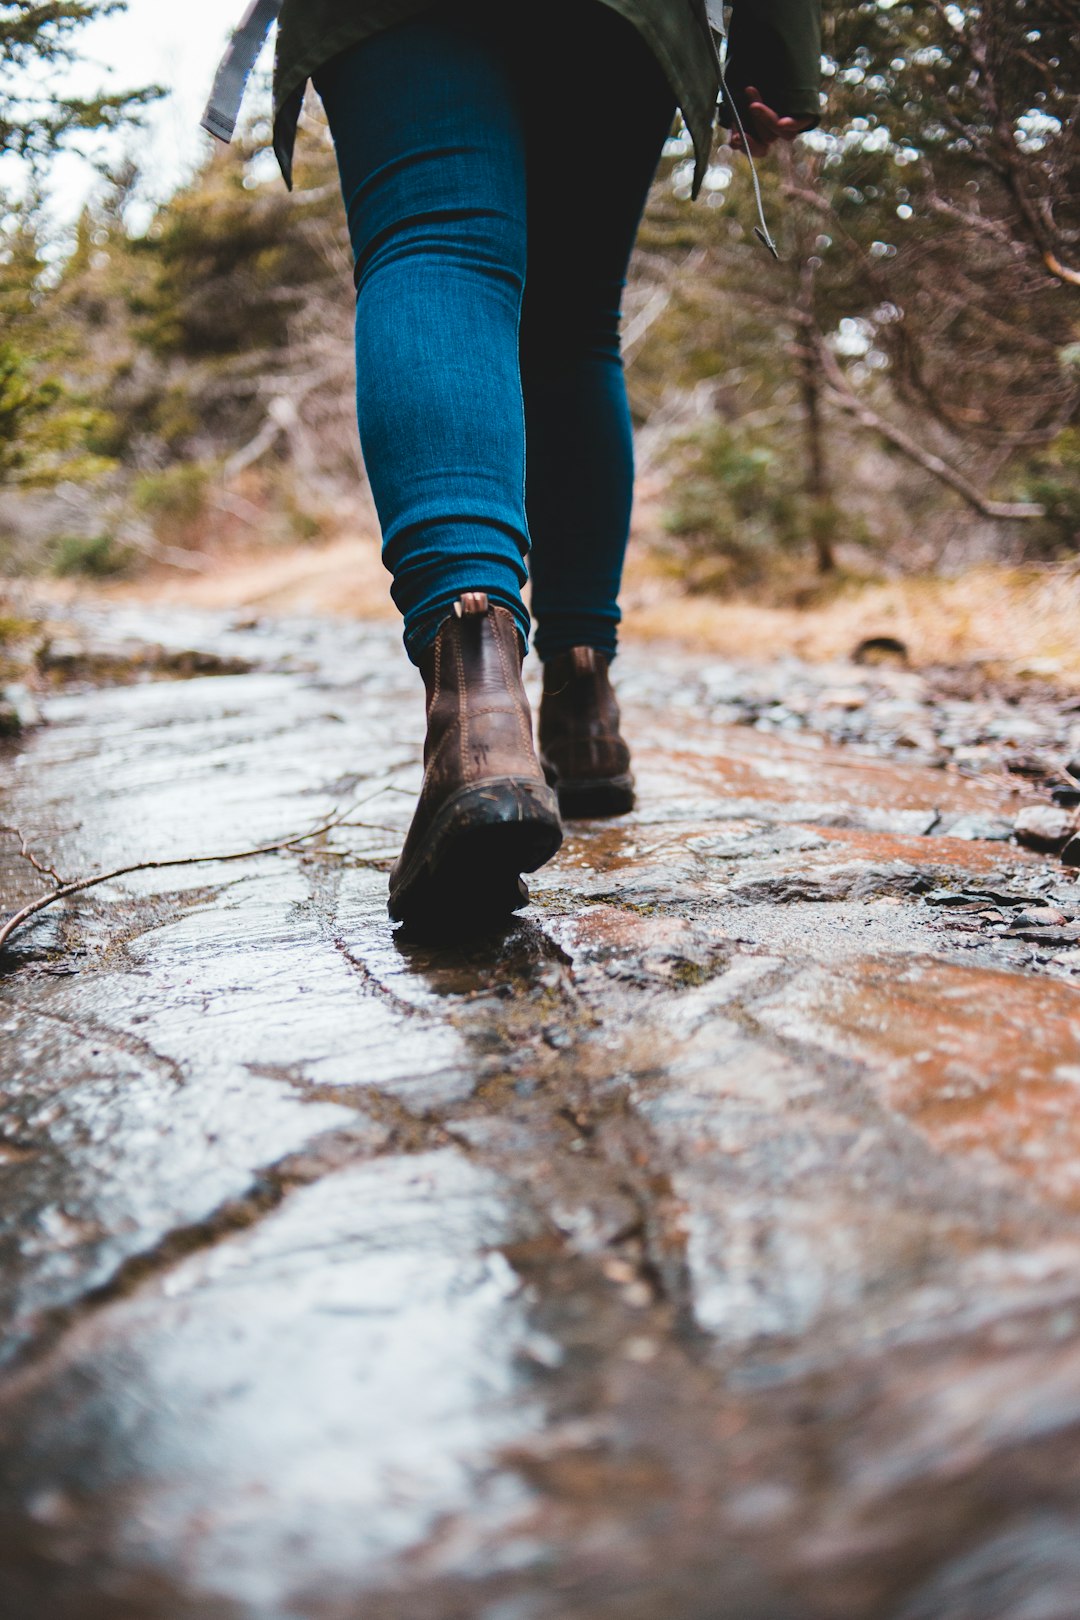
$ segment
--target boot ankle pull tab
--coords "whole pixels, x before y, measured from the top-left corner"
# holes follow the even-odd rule
[[[476,592],[464,592],[460,598],[454,602],[453,610],[456,617],[461,618],[487,615],[489,605],[487,592]]]
[[[578,646],[569,650],[574,674],[581,676],[596,673],[600,665],[600,658],[595,648],[588,646]]]

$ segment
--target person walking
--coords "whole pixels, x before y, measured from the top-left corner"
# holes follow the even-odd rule
[[[408,654],[424,680],[427,720],[423,788],[388,890],[390,916],[407,924],[461,929],[514,911],[529,899],[521,876],[545,863],[562,843],[561,817],[619,815],[634,806],[634,784],[608,668],[616,653],[620,582],[631,517],[634,450],[618,340],[622,293],[639,219],[678,106],[694,143],[696,196],[708,162],[721,72],[704,0],[548,0],[536,8],[482,0],[282,0],[275,66],[274,146],[288,184],[300,106],[309,79],[322,99],[335,147],[355,263],[357,400],[361,442]],[[722,119],[736,124],[734,143],[757,154],[817,122],[821,0],[736,0]],[[543,680],[537,753],[521,672],[532,625],[521,593],[528,576]]]

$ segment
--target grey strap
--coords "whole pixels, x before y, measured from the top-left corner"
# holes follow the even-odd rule
[[[232,36],[218,67],[210,97],[201,121],[202,127],[221,141],[229,144],[234,133],[247,83],[271,26],[280,12],[283,0],[250,0],[248,7]]]

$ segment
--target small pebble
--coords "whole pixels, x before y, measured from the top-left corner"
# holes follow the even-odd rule
[[[1012,823],[1003,817],[986,816],[975,814],[969,814],[960,817],[955,821],[938,829],[939,835],[967,840],[1006,841],[1012,836]]]
[[[1057,806],[1041,805],[1028,807],[1020,811],[1015,819],[1014,830],[1017,841],[1028,847],[1042,851],[1057,851],[1066,845],[1077,829],[1077,817],[1070,812]]]
[[[824,691],[821,695],[821,701],[824,706],[842,709],[851,712],[858,710],[865,706],[867,699],[867,695],[864,691],[854,688],[838,688]]]

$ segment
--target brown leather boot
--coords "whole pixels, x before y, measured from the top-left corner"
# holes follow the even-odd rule
[[[556,788],[560,810],[567,817],[585,818],[611,816],[627,812],[634,807],[634,787],[629,750],[619,731],[620,713],[609,679],[607,657],[592,647],[578,646],[549,660],[544,667],[544,681],[539,720],[540,759],[547,781]]]
[[[419,664],[428,696],[424,783],[404,847],[390,875],[390,917],[414,926],[462,933],[526,905],[529,893],[518,874],[542,866],[560,847],[562,832],[556,797],[545,783],[533,746],[530,709],[521,678],[522,648],[512,614],[502,608],[489,606],[485,592],[464,593]]]

